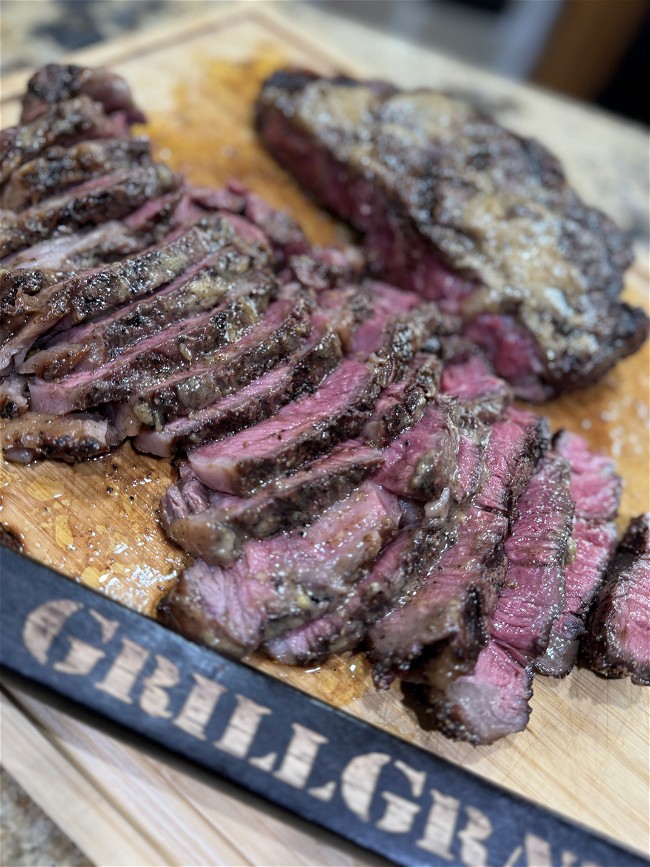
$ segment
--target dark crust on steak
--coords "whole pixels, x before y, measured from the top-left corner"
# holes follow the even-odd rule
[[[261,391],[255,389],[249,398],[241,391],[241,400],[235,402],[231,401],[220,410],[221,401],[205,410],[196,412],[184,419],[178,419],[172,424],[177,426],[177,432],[171,433],[166,445],[170,452],[180,453],[193,446],[223,438],[272,416],[281,406],[315,389],[340,361],[342,356],[340,341],[333,331],[326,329],[323,334],[313,339],[312,333],[308,346],[288,359],[289,363],[284,374],[270,387]],[[153,451],[150,438],[166,434],[164,429],[160,432],[148,432],[136,438],[134,444],[141,451]]]
[[[650,686],[650,635],[647,627],[650,617],[650,513],[633,518],[608,567],[605,581],[592,609],[587,626],[587,633],[581,645],[582,658],[592,670],[609,677],[631,676],[633,683]]]
[[[14,171],[0,192],[0,207],[18,211],[36,204],[51,195],[59,193],[67,188],[99,176],[134,167],[147,165],[151,162],[149,140],[143,136],[129,139],[109,139],[81,142],[69,147],[53,146],[38,157]]]
[[[283,531],[289,531],[306,526],[329,507],[349,494],[372,473],[381,462],[381,454],[376,450],[352,445],[334,450],[302,471],[267,486],[257,494],[234,503],[229,499],[222,505],[217,504],[197,513],[184,508],[186,513],[177,518],[178,508],[174,509],[171,498],[182,498],[183,482],[179,483],[176,493],[171,488],[163,499],[160,512],[162,525],[168,536],[188,553],[209,563],[228,565],[241,555],[242,544],[246,537],[264,539]],[[203,487],[205,497],[209,500],[210,490]]]
[[[105,419],[87,416],[62,416],[34,413],[30,412],[19,418],[4,423],[0,432],[0,442],[6,459],[26,464],[35,458],[59,459],[71,463],[86,460],[108,453],[112,445],[109,426]]]
[[[364,232],[393,233],[404,248],[440,256],[442,265],[479,287],[462,302],[463,316],[468,320],[487,309],[512,315],[535,338],[544,388],[556,394],[595,381],[622,356],[635,351],[647,337],[648,322],[643,312],[619,303],[623,272],[633,259],[630,243],[605,215],[584,205],[566,182],[558,161],[537,142],[510,133],[463,102],[432,91],[397,92],[394,88],[282,71],[269,77],[258,100],[257,124],[267,148],[325,203]],[[400,265],[403,285],[417,268],[416,261]],[[381,271],[389,282],[400,283],[400,273]],[[527,256],[532,238],[537,245],[537,256]],[[381,241],[370,252],[381,256]],[[490,232],[481,229],[489,216]]]
[[[87,225],[95,225],[111,219],[118,219],[133,211],[145,202],[172,190],[178,186],[178,179],[165,164],[156,164],[150,167],[138,167],[126,172],[119,172],[101,181],[98,179],[91,189],[74,189],[56,197],[37,204],[15,216],[5,228],[0,243],[0,257],[48,238],[61,226],[68,230]]]

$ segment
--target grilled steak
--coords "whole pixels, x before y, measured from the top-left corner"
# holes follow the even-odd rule
[[[18,211],[36,204],[51,195],[93,178],[140,166],[151,164],[149,141],[143,137],[127,139],[109,139],[81,142],[69,148],[58,146],[50,148],[37,158],[23,165],[12,174],[0,192],[0,206],[9,210]]]
[[[7,364],[16,353],[28,350],[36,338],[55,326],[61,328],[79,323],[138,297],[147,294],[177,278],[198,261],[216,252],[232,239],[232,225],[213,217],[209,222],[193,227],[176,239],[159,247],[106,267],[93,270],[49,286],[27,301],[26,308],[14,310],[14,317],[19,324],[0,352],[0,369]]]
[[[212,405],[163,426],[161,430],[145,431],[136,436],[134,443],[139,450],[162,456],[182,451],[205,442],[221,439],[268,418],[278,411],[280,407],[304,394],[313,391],[341,360],[341,347],[337,336],[329,328],[322,329],[313,330],[306,348],[289,357],[288,363],[279,365],[235,393],[222,398]]]
[[[375,681],[380,686],[387,686],[397,674],[410,680],[443,689],[454,678],[471,671],[487,638],[487,620],[492,611],[498,589],[504,580],[506,561],[503,545],[513,505],[527,483],[545,445],[544,431],[534,414],[509,408],[503,420],[493,424],[485,455],[485,464],[491,469],[470,505],[463,508],[463,519],[459,520],[456,510],[451,511],[445,531],[447,547],[438,558],[429,562],[418,584],[396,602],[393,610],[371,627],[368,634]]]
[[[362,570],[371,564],[383,546],[397,531],[401,514],[396,499],[367,480],[347,498],[331,507],[305,530],[261,541],[253,540],[245,544],[242,558],[231,567],[209,566],[199,560],[185,570],[165,606],[163,615],[167,622],[187,636],[237,655],[253,650],[276,634],[323,613],[335,605],[358,579]]]
[[[123,78],[105,68],[94,68],[69,65],[48,64],[40,68],[29,80],[26,92],[22,99],[21,122],[28,122],[45,113],[52,106],[83,94],[102,105],[107,113],[122,112],[130,122],[145,122],[145,117],[134,103],[129,86]]]
[[[381,464],[381,452],[353,441],[344,444],[299,472],[270,484],[252,497],[240,498],[214,492],[206,488],[197,496],[195,479],[192,472],[184,471],[191,477],[168,489],[161,506],[161,522],[168,536],[190,554],[209,563],[228,565],[241,555],[243,542],[247,536],[262,539],[309,524],[330,506],[348,495]],[[186,501],[182,492],[189,486],[193,488],[191,501]],[[205,508],[193,509],[203,500],[207,501]]]
[[[11,418],[19,416],[29,408],[29,396],[27,378],[18,374],[13,373],[0,380],[0,418]]]
[[[142,426],[160,429],[165,423],[212,405],[216,399],[236,392],[272,369],[301,346],[310,332],[311,325],[309,315],[310,302],[298,293],[294,296],[280,298],[270,306],[264,318],[241,339],[183,371],[177,372],[163,381],[142,388],[137,395],[116,408],[115,424],[119,431],[129,435],[140,432]]]
[[[583,658],[594,671],[609,677],[630,676],[633,683],[650,686],[650,515],[646,513],[632,520],[607,568],[604,584],[596,599],[588,620],[587,633],[581,644]]]
[[[564,431],[554,441],[554,451],[569,461],[571,469],[570,478],[570,491],[575,504],[575,518],[573,530],[574,556],[567,565],[565,577],[566,603],[563,611],[553,625],[548,646],[544,655],[536,660],[535,667],[539,672],[561,678],[570,672],[577,657],[580,636],[585,632],[585,618],[602,583],[606,567],[616,545],[617,538],[614,520],[620,500],[621,481],[617,474],[612,460],[589,450],[582,438]]]
[[[268,149],[318,200],[363,232],[371,268],[389,282],[438,301],[445,310],[463,315],[466,333],[487,351],[498,373],[509,380],[520,397],[537,400],[595,381],[621,357],[636,350],[646,338],[648,323],[643,313],[619,302],[623,272],[633,259],[630,244],[606,216],[585,206],[567,183],[557,160],[538,143],[511,133],[460,100],[430,90],[402,91],[382,82],[361,83],[347,78],[322,79],[307,72],[279,71],[266,80],[258,100],[256,124]],[[534,243],[536,256],[528,255]]]
[[[252,493],[261,485],[297,468],[327,451],[335,445],[358,434],[376,402],[379,393],[378,368],[352,360],[346,360],[327,378],[315,393],[282,407],[275,417],[223,440],[191,450],[188,455],[192,468],[200,479],[211,488],[240,496]]]
[[[489,623],[487,644],[480,652],[473,670],[449,682],[427,680],[430,709],[440,730],[450,737],[477,743],[488,743],[525,727],[529,718],[533,662],[546,648],[552,623],[564,606],[564,565],[572,527],[573,503],[569,488],[569,464],[561,457],[549,456],[543,459],[517,503],[519,516],[504,546],[507,558],[506,575]]]
[[[106,419],[94,416],[77,415],[61,416],[31,412],[5,423],[0,430],[0,442],[5,458],[18,463],[28,463],[35,458],[41,457],[59,459],[70,463],[95,457],[109,452],[114,443],[111,429]]]

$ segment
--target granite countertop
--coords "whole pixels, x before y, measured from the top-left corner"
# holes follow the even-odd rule
[[[295,23],[317,33],[341,56],[352,57],[358,66],[385,57],[386,75],[404,85],[421,84],[424,68],[429,79],[435,73],[434,85],[465,93],[489,109],[500,121],[524,133],[541,135],[562,157],[571,178],[579,177],[578,189],[586,199],[606,209],[633,237],[640,255],[646,263],[650,234],[648,204],[649,197],[648,136],[643,128],[590,107],[566,101],[496,77],[423,47],[375,31],[328,13],[336,4],[309,5],[286,2],[275,5]],[[185,21],[211,7],[223,8],[227,3],[211,0],[41,0],[37,2],[2,0],[2,45],[0,71],[4,74],[37,66],[97,42],[174,21]],[[3,769],[0,784],[2,792],[2,820],[0,836],[3,863],[8,865],[35,864],[86,865],[92,863],[72,844]]]

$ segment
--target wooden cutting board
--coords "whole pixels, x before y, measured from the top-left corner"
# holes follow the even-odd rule
[[[336,847],[307,827],[288,828],[269,807],[239,797],[224,785],[209,787],[205,780],[121,744],[11,689],[5,716],[4,761],[17,779],[94,861],[113,864],[194,863],[359,863],[352,849]],[[402,703],[399,687],[378,694],[371,685],[368,666],[362,655],[344,655],[306,672],[255,658],[250,662],[270,674],[639,850],[648,852],[649,778],[648,713],[650,692],[625,680],[607,681],[581,669],[560,682],[537,678],[529,729],[490,747],[471,748],[420,728],[413,711]],[[176,29],[93,49],[76,58],[79,62],[106,63],[125,76],[150,119],[147,129],[159,155],[198,184],[219,185],[234,177],[298,219],[313,242],[331,243],[344,237],[344,230],[310,203],[291,180],[260,147],[252,129],[252,105],[261,80],[275,68],[290,61],[322,72],[357,71],[356,66],[259,4],[243,4]],[[149,615],[186,561],[183,554],[167,542],[156,521],[156,505],[175,473],[169,462],[140,455],[127,445],[108,457],[73,467],[46,461],[27,467],[0,464],[0,520],[22,535],[26,553]],[[625,483],[619,528],[633,515],[648,509],[648,348],[624,362],[599,385],[555,401],[544,408],[553,425],[582,433],[594,448],[614,454]],[[2,125],[15,123],[24,74],[2,82]],[[639,265],[630,271],[626,293],[631,302],[647,304],[647,275]],[[423,66],[421,84],[435,85],[442,60],[431,56],[431,77]],[[559,104],[554,120],[570,115],[571,109]],[[524,90],[522,100],[549,99]],[[374,75],[385,74],[378,59]]]

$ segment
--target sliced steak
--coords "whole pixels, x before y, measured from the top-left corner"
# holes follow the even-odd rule
[[[30,355],[18,367],[22,373],[31,373],[48,380],[58,378],[76,370],[96,369],[152,335],[181,322],[190,327],[189,320],[216,307],[225,296],[229,296],[251,268],[251,258],[232,245],[226,245],[219,252],[203,259],[165,287],[144,299],[139,299],[109,314],[69,330],[49,341],[44,348]],[[192,351],[187,345],[185,355]]]
[[[304,394],[313,391],[341,360],[342,353],[339,338],[330,328],[321,329],[315,328],[312,332],[306,348],[289,357],[288,363],[281,364],[237,392],[222,398],[210,406],[167,424],[160,430],[145,431],[136,436],[134,444],[138,450],[162,456],[169,456],[205,442],[221,439],[268,418],[277,412],[280,407]]]
[[[30,382],[31,405],[35,410],[62,414],[125,399],[139,394],[141,389],[165,380],[173,373],[190,367],[192,362],[211,355],[221,347],[237,341],[251,329],[277,291],[277,284],[272,276],[260,271],[244,277],[223,302],[213,310],[177,323],[150,337],[146,337],[123,353],[99,368],[74,372],[60,379],[50,380],[35,379]],[[212,279],[219,280],[218,272]]]
[[[240,340],[228,347],[214,354],[207,360],[191,366],[186,370],[174,374],[164,381],[141,389],[137,396],[114,408],[114,422],[121,435],[129,436],[140,432],[142,425],[160,430],[165,423],[210,406],[218,399],[240,390],[282,362],[301,346],[311,330],[310,314],[311,302],[299,292],[292,296],[281,298],[270,306],[265,317]]]
[[[406,373],[405,378],[394,383],[383,390],[374,410],[363,430],[363,436],[370,443],[378,447],[384,447],[406,430],[418,422],[422,417],[426,406],[436,395],[440,378],[440,364],[437,358],[423,354],[415,357]]]
[[[525,728],[530,712],[528,702],[532,694],[533,662],[546,648],[552,623],[564,606],[564,566],[571,533],[574,506],[569,487],[570,468],[567,460],[550,454],[542,460],[517,503],[518,518],[505,544],[508,563],[505,578],[490,620],[487,644],[481,651],[473,669],[447,685],[428,682],[428,700],[436,724],[448,737],[484,744]]]
[[[461,513],[452,508],[443,532],[445,539],[440,556],[431,557],[418,582],[407,590],[395,603],[394,608],[370,628],[368,635],[375,682],[381,687],[387,686],[397,674],[406,679],[444,691],[449,683],[457,677],[471,671],[488,636],[488,622],[505,576],[507,563],[503,544],[508,530],[513,507],[529,480],[539,458],[547,444],[544,427],[533,413],[509,408],[503,419],[492,426],[483,461],[490,470],[469,505],[463,505]]]
[[[348,593],[349,589],[397,531],[401,514],[396,499],[371,482],[366,481],[346,499],[332,506],[305,530],[260,541],[252,540],[245,544],[242,558],[231,567],[209,566],[199,560],[185,570],[163,609],[163,619],[186,636],[221,650],[238,655],[254,650],[263,642],[327,611]]]
[[[197,476],[210,488],[240,496],[250,494],[262,485],[325,453],[335,445],[358,434],[377,401],[380,389],[378,367],[353,360],[345,360],[323,383],[316,392],[282,407],[276,416],[219,442],[208,444],[190,451],[187,456]]]
[[[231,225],[217,218],[191,228],[172,241],[117,263],[81,274],[50,286],[33,297],[24,295],[20,300],[24,306],[14,309],[13,318],[18,324],[0,351],[0,369],[6,365],[17,352],[26,352],[37,338],[55,325],[60,329],[74,325],[138,297],[143,296],[176,279],[195,263],[216,252],[232,240],[234,231]]]
[[[465,406],[471,409],[481,420],[491,422],[502,416],[504,411],[512,403],[512,391],[504,380],[494,375],[483,357],[478,352],[461,352],[453,355],[444,365],[440,386],[441,392],[454,396]]]
[[[542,460],[517,502],[518,517],[505,544],[508,566],[505,583],[500,592],[490,626],[490,636],[514,654],[527,661],[538,657],[546,650],[552,625],[563,609],[565,602],[565,564],[568,559],[574,512],[574,504],[569,487],[570,467],[567,460],[550,454]]]
[[[515,362],[512,383],[518,395],[537,400],[595,381],[620,358],[636,350],[647,337],[648,323],[644,313],[619,302],[624,269],[633,261],[629,242],[605,215],[584,205],[567,183],[557,160],[538,143],[507,131],[463,101],[430,90],[402,91],[382,82],[361,83],[345,78],[323,79],[305,72],[279,71],[266,80],[257,103],[257,126],[268,149],[319,201],[364,233],[370,268],[388,282],[437,301],[449,312],[460,313],[489,353],[498,373],[505,373],[509,362]],[[498,341],[489,340],[499,317],[504,317]],[[488,323],[479,319],[486,314],[497,318]],[[529,256],[531,242],[535,244],[536,256]]]
[[[450,400],[441,399],[427,405],[419,422],[403,433],[386,447],[384,464],[375,478],[379,484],[399,496],[412,497],[424,501],[434,497],[451,484],[458,463],[459,433],[456,418],[456,404]]]
[[[178,186],[178,179],[168,167],[161,163],[150,166],[138,167],[91,180],[60,195],[28,208],[5,222],[0,243],[0,258],[52,236],[58,228],[73,229],[89,224],[94,225],[113,219],[118,219],[133,211],[144,202]]]
[[[563,611],[553,625],[547,650],[535,663],[536,671],[561,678],[569,673],[577,658],[580,637],[585,631],[585,618],[602,583],[607,564],[616,547],[617,535],[614,521],[620,500],[621,480],[616,473],[614,461],[607,457],[590,451],[582,438],[565,430],[554,439],[554,451],[569,461],[571,467],[570,488],[575,504],[575,517],[573,531],[575,554],[566,567],[566,603]]]
[[[22,99],[22,108],[21,119],[23,123],[31,121],[43,114],[52,106],[82,94],[101,104],[107,113],[119,112],[125,114],[130,122],[145,122],[145,116],[134,103],[129,85],[121,76],[103,67],[85,67],[74,65],[47,64],[37,70],[28,82],[26,92]]]
[[[436,727],[450,739],[467,741],[475,745],[490,744],[507,735],[524,730],[527,726],[531,710],[529,703],[532,694],[533,664],[523,665],[494,640],[490,642],[481,650],[472,673],[463,675],[448,685],[443,698],[431,698],[430,711],[433,715]]]
[[[15,211],[30,207],[57,193],[95,177],[112,174],[122,170],[151,164],[149,140],[143,136],[127,139],[109,139],[80,142],[68,148],[57,146],[51,147],[40,156],[14,171],[0,192],[0,207]]]
[[[630,676],[633,683],[650,686],[650,514],[646,513],[632,520],[611,561],[608,566],[604,584],[590,613],[586,634],[581,645],[583,659],[594,671],[609,677]]]
[[[58,459],[69,462],[86,460],[109,452],[113,444],[112,432],[106,419],[84,415],[63,417],[32,412],[28,412],[19,418],[8,420],[0,430],[0,441],[5,459],[20,463],[27,463],[36,458]]]
[[[293,475],[266,486],[252,497],[242,498],[216,493],[206,488],[203,494],[209,507],[195,511],[191,505],[200,499],[195,495],[188,505],[182,496],[187,483],[170,487],[162,501],[160,513],[162,524],[168,536],[188,553],[210,564],[229,565],[241,555],[243,544],[247,537],[262,539],[273,536],[280,532],[306,526],[334,503],[346,497],[382,463],[380,451],[352,441],[334,449],[328,454]]]
[[[37,117],[13,127],[0,130],[0,186],[4,183],[17,168],[38,156],[52,146],[67,146],[83,139],[91,139],[125,137],[128,132],[128,127],[123,116],[117,115],[111,117],[106,114],[101,105],[95,102],[84,93],[69,100],[55,104]]]

